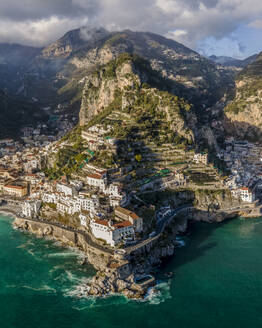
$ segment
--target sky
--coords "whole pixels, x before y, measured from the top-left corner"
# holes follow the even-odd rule
[[[103,27],[111,31],[126,29],[138,31],[150,31],[173,39],[205,55],[223,55],[244,58],[255,53],[262,51],[262,41],[260,45],[262,30],[262,0],[7,0],[0,0],[0,42],[17,43],[36,46],[44,46],[54,41],[68,31],[72,29],[84,26],[93,27]]]

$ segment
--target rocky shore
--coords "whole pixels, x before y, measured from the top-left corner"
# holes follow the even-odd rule
[[[160,265],[163,260],[174,255],[176,247],[181,247],[181,241],[177,240],[177,235],[186,231],[188,224],[188,220],[193,218],[197,221],[216,222],[220,222],[231,216],[226,213],[221,213],[217,215],[210,217],[207,212],[199,210],[183,217],[179,217],[172,221],[170,225],[159,235],[145,243],[140,243],[136,247],[119,250],[107,249],[93,243],[85,233],[42,220],[33,220],[25,218],[21,218],[17,216],[14,209],[0,209],[0,211],[15,218],[14,223],[14,227],[34,234],[42,238],[46,238],[61,242],[65,246],[73,247],[84,252],[86,259],[85,263],[91,264],[98,272],[88,285],[83,287],[79,294],[89,296],[104,296],[112,294],[122,294],[129,298],[141,299],[145,296],[149,288],[155,284],[155,279],[151,274],[155,266]]]
[[[16,217],[13,223],[14,227],[34,234],[40,237],[47,237],[54,240],[59,241],[64,245],[73,247],[83,251],[86,256],[86,262],[92,265],[97,271],[96,275],[85,289],[86,295],[99,296],[105,296],[111,294],[117,294],[121,293],[129,298],[143,298],[149,288],[155,284],[155,279],[150,274],[154,266],[160,264],[163,259],[173,255],[177,245],[176,236],[178,232],[185,231],[187,224],[187,220],[182,220],[180,223],[173,226],[168,238],[159,237],[142,247],[138,247],[128,252],[124,250],[116,251],[110,251],[96,248],[88,243],[88,240],[80,232],[68,230],[64,228],[45,222]]]

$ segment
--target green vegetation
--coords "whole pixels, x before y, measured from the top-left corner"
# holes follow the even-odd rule
[[[43,203],[42,206],[45,207],[47,206],[48,207],[52,209],[52,210],[56,210],[57,207],[56,204],[52,203]]]
[[[133,56],[124,53],[117,58],[101,68],[92,75],[102,78],[105,85],[117,83],[116,79],[116,72],[126,61],[136,67],[134,73],[125,74],[124,77],[127,81],[126,85],[120,89],[114,88],[114,98],[112,103],[91,119],[84,128],[77,127],[70,133],[61,140],[70,143],[71,147],[66,146],[58,151],[53,162],[53,167],[46,170],[46,172],[50,178],[54,179],[63,175],[70,175],[83,167],[83,161],[87,158],[82,145],[81,131],[95,125],[100,124],[105,127],[110,126],[112,130],[103,138],[114,138],[119,141],[117,145],[113,150],[106,144],[100,145],[96,151],[94,156],[89,157],[89,162],[101,168],[113,168],[116,164],[120,166],[132,163],[137,168],[147,166],[152,164],[151,156],[156,157],[153,150],[145,144],[152,143],[159,148],[166,143],[176,146],[176,148],[185,149],[192,144],[192,132],[186,127],[187,116],[191,109],[191,105],[181,98],[172,94],[165,90],[152,88],[151,82],[155,85],[159,81],[164,83],[162,77],[156,72],[152,70],[148,62],[137,56]],[[85,97],[89,98],[91,103],[99,98],[100,86],[95,84],[86,90]],[[140,73],[148,77],[148,84],[140,83]]]
[[[76,142],[72,147],[68,147],[60,148],[56,155],[55,156],[54,163],[53,167],[49,168],[48,167],[45,169],[45,173],[47,174],[50,179],[57,179],[64,175],[69,176],[73,173],[77,171],[78,171],[80,166],[83,162],[90,154],[85,152],[85,148],[83,146],[81,142]]]

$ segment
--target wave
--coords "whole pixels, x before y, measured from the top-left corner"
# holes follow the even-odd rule
[[[47,285],[39,286],[41,287],[36,287],[25,285],[20,286],[18,285],[8,285],[5,287],[10,288],[20,288],[29,289],[35,291],[43,291],[52,292],[56,293],[57,292],[56,289],[51,287]]]
[[[170,289],[171,285],[171,281],[167,281],[169,282],[159,282],[155,287],[149,288],[149,290],[144,300],[148,302],[152,305],[159,305],[159,304],[164,302],[167,300],[172,298]]]
[[[16,247],[19,249],[20,248],[26,248],[27,246],[31,246],[35,244],[31,241],[29,239],[27,242]]]
[[[71,288],[66,288],[64,291],[64,295],[68,297],[81,298],[89,299],[89,296],[87,296],[88,290],[89,292],[89,288],[88,286],[92,279],[92,277],[79,277],[71,272],[67,270],[66,273],[66,277],[68,282],[69,281],[74,284],[69,287]]]
[[[178,248],[183,247],[186,245],[186,244],[184,240],[178,237],[176,237],[175,241],[176,247],[180,247]]]
[[[34,252],[33,249],[26,249],[27,254],[28,253],[38,261],[42,261],[42,258],[37,256]]]
[[[63,257],[76,257],[79,255],[75,252],[69,251],[71,252],[62,252],[54,253],[46,255],[46,257],[52,258]]]
[[[40,287],[35,287],[24,285],[25,286],[21,286],[21,288],[32,289],[30,290],[39,291],[46,291],[55,292],[56,294],[56,289],[53,288],[47,285],[44,285]]]

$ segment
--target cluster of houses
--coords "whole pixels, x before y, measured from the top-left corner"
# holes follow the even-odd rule
[[[21,216],[31,218],[38,217],[42,204],[52,205],[56,212],[62,215],[76,215],[79,219],[80,224],[86,231],[91,233],[95,238],[100,239],[113,247],[117,245],[122,241],[126,243],[128,239],[133,241],[136,239],[137,233],[141,233],[143,229],[143,220],[134,213],[122,207],[128,204],[128,197],[121,184],[117,182],[110,182],[106,171],[96,170],[91,171],[86,175],[84,181],[73,180],[49,181],[42,177],[41,183],[37,178],[37,185],[30,184],[31,195],[22,204]],[[100,197],[107,200],[106,212],[104,209],[105,205],[100,203]],[[115,214],[112,215],[112,208]],[[32,175],[37,177],[37,173]]]
[[[113,247],[117,246],[120,242],[126,243],[135,241],[143,231],[143,219],[137,214],[125,208],[129,203],[129,195],[124,189],[121,181],[127,177],[132,169],[120,170],[118,174],[101,169],[86,163],[82,174],[69,181],[65,178],[58,181],[49,181],[41,171],[42,165],[49,153],[55,153],[68,142],[53,143],[51,139],[41,140],[41,146],[27,144],[23,145],[10,139],[0,140],[0,188],[2,195],[22,199],[22,206],[21,215],[30,218],[38,217],[42,205],[46,204],[60,214],[78,217],[81,227],[95,238],[104,242]],[[252,203],[255,199],[253,186],[262,176],[262,150],[259,146],[250,144],[246,142],[236,142],[231,140],[227,142],[225,150],[221,150],[218,156],[226,162],[232,173],[229,179],[225,181],[226,186],[230,189],[233,197],[238,198],[244,202]],[[173,171],[164,168],[150,178],[144,178],[141,184],[136,186],[142,191],[152,188],[156,190],[177,187],[185,187],[188,183],[188,178],[179,170]],[[107,137],[110,133],[111,127],[104,128],[100,125],[96,125],[82,132],[82,137],[88,144],[88,149],[94,150],[103,144],[112,149],[117,145],[117,140]],[[208,165],[208,153],[196,153],[192,159],[194,163]],[[30,135],[37,136],[39,131],[23,130],[25,143]],[[159,218],[169,215],[171,209],[167,208],[164,212],[159,214]]]
[[[208,164],[208,154],[206,153],[196,153],[193,158],[193,162],[197,163],[195,164],[201,164],[199,163],[206,165]]]
[[[218,153],[218,157],[223,160],[226,164],[231,173],[229,177],[225,182],[225,184],[231,191],[232,196],[246,202],[252,203],[255,199],[255,194],[254,190],[259,181],[262,181],[262,147],[258,144],[254,144],[247,141],[235,141],[233,137],[226,139],[225,145],[226,145],[224,150],[222,150]]]
[[[98,239],[103,239],[108,245],[115,246],[121,242],[125,242],[134,241],[136,237],[136,233],[140,234],[143,230],[143,220],[133,212],[119,206],[114,209],[114,218],[111,220],[96,219],[92,219],[90,223],[90,227],[93,235]]]
[[[70,181],[70,183],[62,182],[55,183],[55,190],[43,191],[35,198],[31,198],[23,202],[22,207],[22,216],[33,218],[37,216],[40,210],[41,203],[54,204],[57,212],[62,214],[77,215],[79,218],[81,226],[91,232],[94,237],[102,240],[113,247],[120,243],[129,240],[135,241],[137,233],[143,232],[143,220],[133,212],[119,206],[119,202],[113,204],[114,210],[114,215],[106,215],[101,209],[99,198],[96,194],[87,196],[87,192],[83,187],[83,183],[79,181]],[[108,196],[120,197],[126,199],[126,195],[119,192],[117,184],[112,186],[106,183],[106,178],[104,174],[94,174],[87,177],[86,185],[92,187],[98,188],[103,193]]]
[[[82,130],[82,138],[87,142],[90,149],[92,150],[96,150],[100,147],[99,146],[103,145],[111,147],[116,147],[118,140],[109,136],[108,135],[112,129],[111,125],[110,127],[109,125],[106,129],[100,124],[98,124],[93,126],[86,130]]]

